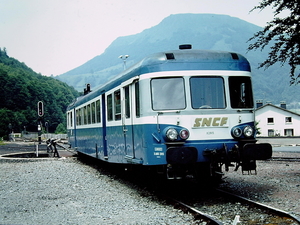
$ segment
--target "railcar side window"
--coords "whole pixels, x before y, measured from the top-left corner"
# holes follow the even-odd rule
[[[95,106],[95,102],[92,102],[91,107],[91,117],[92,115],[91,120],[91,121],[93,125],[96,121],[96,117]]]
[[[114,104],[115,116],[115,120],[121,120],[121,101],[120,90],[119,90],[115,92],[114,93]]]
[[[136,111],[136,117],[140,117],[140,97],[139,86],[139,82],[138,82],[136,83],[135,84],[135,95]]]
[[[79,125],[79,116],[78,112],[79,110],[77,108],[76,112],[75,116],[76,114],[76,125]]]
[[[87,106],[87,124],[91,124],[91,108],[90,104],[88,105]]]
[[[70,126],[73,127],[73,115],[71,111],[70,114]]]
[[[82,124],[81,121],[81,109],[78,109],[76,113],[77,121],[77,125],[81,125]]]
[[[124,88],[125,94],[125,114],[126,118],[130,118],[130,93],[129,86],[128,86]]]
[[[152,106],[153,110],[169,110],[184,109],[186,106],[185,96],[184,79],[182,78],[160,78],[156,79],[152,79],[151,81],[152,101]]]
[[[190,80],[191,98],[192,104],[192,108],[197,109],[219,109],[226,108],[225,93],[224,85],[224,81],[222,77],[216,77],[211,76],[207,77],[191,77]]]
[[[100,100],[97,100],[96,103],[96,123],[100,123],[101,121],[101,111]]]
[[[67,123],[67,127],[73,127],[73,123],[72,112],[68,112],[67,116],[68,115]]]
[[[113,119],[113,115],[112,100],[112,94],[111,94],[107,96],[107,119],[108,121],[112,121]]]
[[[83,125],[86,125],[87,123],[87,106],[84,106],[83,111],[83,115],[84,119],[83,117],[84,120]]]
[[[231,107],[234,108],[253,108],[253,98],[251,82],[250,77],[229,77],[229,85],[230,93]]]

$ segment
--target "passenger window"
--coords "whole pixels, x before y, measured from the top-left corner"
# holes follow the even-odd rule
[[[87,106],[84,106],[83,110],[84,110],[83,114],[84,120],[83,124],[86,125],[87,123]]]
[[[96,103],[96,123],[100,123],[101,121],[101,111],[100,100],[97,100]]]
[[[70,114],[70,123],[69,123],[72,128],[73,126],[73,116],[71,111]]]
[[[80,125],[79,122],[79,109],[77,109],[76,112],[76,125]]]
[[[125,94],[125,112],[126,118],[130,118],[130,93],[129,86],[128,86],[124,88]]]
[[[91,105],[91,115],[92,119],[91,117],[92,121],[90,121],[94,124],[96,121],[96,116],[95,107],[95,103],[94,101]]]
[[[136,113],[136,117],[140,117],[140,97],[139,86],[139,82],[138,82],[136,83],[135,84],[135,103],[136,107],[135,109]]]
[[[91,108],[90,104],[88,105],[87,106],[87,124],[91,124]]]
[[[77,110],[77,114],[76,115],[78,120],[77,123],[78,125],[82,125],[81,116],[81,108]]]
[[[115,116],[115,120],[121,120],[121,101],[120,90],[119,90],[115,92],[114,93],[114,104]]]
[[[113,119],[113,115],[112,100],[112,94],[111,94],[107,96],[107,119],[108,121],[112,121]]]

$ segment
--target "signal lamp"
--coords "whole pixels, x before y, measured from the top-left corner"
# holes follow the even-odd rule
[[[179,134],[180,138],[185,140],[188,139],[189,135],[189,131],[186,129],[182,129]]]
[[[44,106],[42,101],[39,101],[38,104],[38,116],[42,117],[44,114]]]

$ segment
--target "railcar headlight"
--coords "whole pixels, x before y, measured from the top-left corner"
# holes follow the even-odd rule
[[[188,139],[189,135],[189,131],[186,129],[182,129],[179,134],[180,138],[185,140]]]
[[[167,130],[166,135],[167,138],[172,141],[176,140],[178,137],[178,132],[175,130],[177,129],[171,128]]]
[[[250,126],[246,126],[243,131],[243,132],[246,137],[250,137],[254,135],[254,129]]]
[[[242,131],[239,127],[235,127],[237,128],[234,128],[232,132],[233,136],[237,138],[241,137],[242,133]]]

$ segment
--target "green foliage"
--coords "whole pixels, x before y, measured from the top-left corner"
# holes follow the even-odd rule
[[[278,0],[262,0],[259,6],[254,7],[251,11],[258,9],[262,10],[269,6],[275,9],[274,14],[274,19],[270,22],[268,22],[264,29],[255,33],[253,37],[248,40],[251,41],[256,40],[256,42],[249,45],[248,50],[259,49],[264,49],[266,46],[271,45],[269,53],[267,59],[259,65],[260,68],[264,67],[267,68],[279,62],[283,65],[287,62],[290,67],[290,84],[296,84],[300,83],[300,80],[297,79],[300,78],[300,74],[297,68],[300,64],[300,41],[299,37],[300,29],[300,4],[299,0],[292,0],[288,1]],[[276,17],[284,11],[288,11],[290,15],[284,18]]]
[[[0,137],[7,136],[9,132],[8,125],[10,123],[14,132],[21,132],[25,126],[27,131],[37,131],[37,122],[38,118],[37,111],[37,105],[38,101],[44,101],[44,117],[42,118],[42,122],[48,121],[49,125],[49,132],[54,132],[58,124],[65,123],[65,111],[69,103],[71,103],[74,98],[78,96],[78,92],[64,83],[53,78],[44,76],[35,72],[24,64],[6,55],[6,50],[0,50],[0,78],[1,82],[0,103]]]
[[[65,124],[61,123],[57,126],[57,127],[55,131],[55,134],[66,134],[67,133],[67,129]]]
[[[258,127],[259,123],[260,122],[255,121],[255,124],[256,134],[259,135],[261,134],[260,129],[262,128]]]

